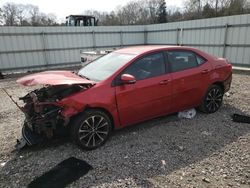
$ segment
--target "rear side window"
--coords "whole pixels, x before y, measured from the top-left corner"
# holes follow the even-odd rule
[[[129,66],[123,73],[125,74],[129,74],[133,75],[136,79],[137,80],[141,80],[149,78],[158,76],[164,74],[165,74],[165,61],[163,53],[157,53],[155,54],[147,55],[136,61]]]
[[[207,60],[204,58],[196,54],[196,58],[198,65],[200,65],[204,64]]]
[[[196,67],[198,66],[197,60],[197,56],[193,52],[189,51],[173,50],[174,51],[169,51],[167,52],[168,56],[168,60],[171,66],[172,72],[175,72],[184,70]]]

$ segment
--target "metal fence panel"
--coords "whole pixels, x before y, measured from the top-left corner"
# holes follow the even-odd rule
[[[0,27],[0,71],[5,72],[10,72],[30,70],[37,70],[49,68],[55,66],[67,66],[80,64],[80,54],[81,50],[105,49],[111,49],[115,47],[120,47],[133,45],[156,44],[179,45],[186,45],[195,47],[217,56],[225,57],[235,64],[240,65],[250,66],[250,14],[197,20],[177,22],[162,24],[131,26],[109,26],[87,27]]]

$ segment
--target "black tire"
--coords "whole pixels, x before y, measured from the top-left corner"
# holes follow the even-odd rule
[[[71,137],[74,142],[79,145],[82,149],[87,150],[92,150],[97,148],[103,145],[108,139],[110,135],[110,133],[112,129],[112,123],[108,115],[102,111],[98,110],[88,110],[76,116],[72,122],[70,126],[71,126]]]
[[[223,97],[224,93],[222,88],[220,86],[216,85],[211,85],[208,89],[203,99],[202,103],[199,108],[202,112],[207,113],[213,113],[217,111],[221,106],[222,105]]]

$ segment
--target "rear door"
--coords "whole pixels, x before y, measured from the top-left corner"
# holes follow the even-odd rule
[[[131,124],[165,114],[169,112],[171,108],[171,96],[172,92],[171,81],[171,75],[167,73],[164,53],[161,52],[147,55],[134,62],[120,74],[129,74],[133,75],[136,79],[136,83],[123,85],[121,84],[116,86],[116,97],[119,115],[121,123],[123,126]]]
[[[194,52],[187,50],[168,50],[167,53],[168,61],[170,65],[172,74],[173,96],[173,111],[179,111],[188,108],[197,106],[199,103],[200,98],[202,94],[201,93],[200,87],[201,87],[203,81],[201,75],[201,71],[198,66],[198,61],[197,63],[196,55]]]
[[[200,73],[200,77],[201,83],[199,89],[199,94],[200,92],[199,98],[200,96],[199,103],[200,104],[208,88],[211,84],[212,77],[211,79],[212,66],[210,62],[202,56],[198,54],[196,54],[196,59],[198,64],[198,68]]]

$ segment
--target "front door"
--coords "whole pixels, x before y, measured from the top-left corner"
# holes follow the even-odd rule
[[[129,74],[133,75],[136,79],[136,83],[132,84],[128,84],[120,85],[116,86],[116,97],[119,115],[121,123],[124,126],[155,117],[166,114],[170,111],[171,107],[171,96],[172,92],[171,79],[171,75],[166,72],[166,67],[164,55],[163,53],[156,53],[154,54],[147,55],[134,62],[121,73],[124,74]]]

